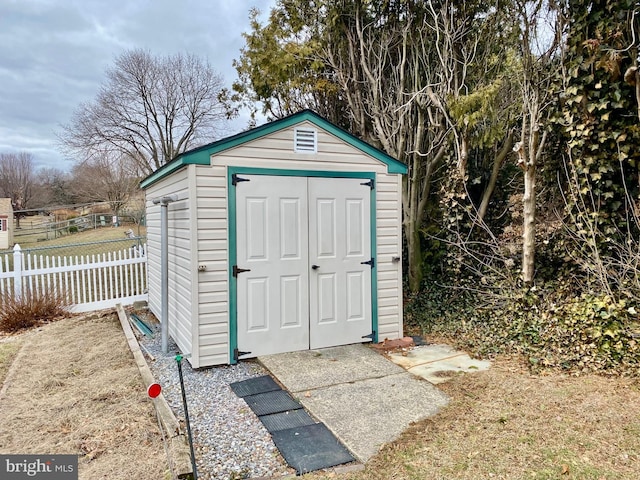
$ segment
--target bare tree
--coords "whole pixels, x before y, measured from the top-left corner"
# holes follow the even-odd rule
[[[80,200],[88,202],[107,202],[117,216],[129,200],[139,190],[138,186],[140,179],[136,171],[136,166],[132,162],[130,158],[106,153],[101,156],[94,156],[92,160],[77,164],[72,171],[71,187]]]
[[[25,152],[21,152],[16,154],[0,154],[0,196],[11,199],[12,205],[15,213],[16,223],[16,228],[20,227],[19,221],[23,214],[21,211],[27,209],[32,198],[35,180],[33,170],[33,158],[31,154]]]
[[[138,234],[139,236],[140,227],[144,218],[146,214],[145,197],[144,192],[140,190],[132,193],[126,205],[123,209],[121,213],[131,218],[138,227]]]
[[[322,60],[334,71],[333,80],[339,85],[352,117],[355,132],[408,165],[408,175],[403,178],[403,222],[408,254],[408,273],[410,290],[415,292],[420,288],[423,266],[422,237],[421,233],[434,189],[444,176],[458,176],[463,182],[466,176],[471,131],[451,117],[450,102],[467,94],[472,86],[484,86],[496,77],[488,71],[488,59],[496,57],[487,37],[495,34],[497,22],[492,19],[492,10],[483,5],[468,6],[460,2],[370,2],[356,1],[333,18],[337,28],[327,29],[327,41]],[[512,135],[506,129],[501,138],[505,146],[496,155],[495,177],[510,148]],[[487,205],[495,184],[487,194]],[[455,165],[446,165],[453,160]]]
[[[403,222],[408,251],[409,285],[412,291],[419,290],[422,278],[422,255],[420,230],[437,173],[445,160],[449,145],[449,129],[443,116],[444,108],[434,91],[441,86],[436,69],[432,68],[432,52],[425,52],[423,39],[430,36],[425,10],[415,5],[378,6],[358,1],[352,5],[353,11],[346,10],[340,17],[342,23],[327,31],[328,37],[323,59],[334,70],[334,79],[340,86],[350,110],[355,133],[407,164],[408,176],[403,179]]]
[[[35,188],[32,203],[31,201],[30,208],[48,208],[72,204],[76,202],[76,197],[72,189],[69,184],[70,180],[70,174],[54,167],[47,167],[38,169],[36,175]]]
[[[518,165],[524,173],[523,219],[522,277],[525,284],[531,284],[534,278],[535,266],[536,196],[536,183],[537,169],[543,154],[548,130],[543,130],[543,123],[549,115],[550,95],[550,84],[552,80],[554,56],[561,37],[561,26],[558,12],[544,0],[529,1],[525,0],[514,1],[515,12],[521,23],[522,72],[521,79],[522,112],[521,117],[520,140],[513,148],[518,157]]]
[[[115,66],[107,71],[107,79],[93,102],[81,105],[74,115],[70,124],[64,126],[59,136],[63,146],[72,154],[83,160],[101,156],[107,150],[132,159],[141,173],[145,175],[151,173],[184,151],[214,139],[229,115],[220,99],[224,81],[207,63],[194,56],[180,54],[164,57],[155,57],[145,50],[132,50],[124,53],[116,59]]]

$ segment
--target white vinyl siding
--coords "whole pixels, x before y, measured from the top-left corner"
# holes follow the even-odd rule
[[[318,128],[318,153],[295,153],[292,148],[294,128],[288,128],[251,142],[246,143],[234,148],[213,156],[212,161],[214,165],[228,165],[241,167],[270,168],[290,170],[314,170],[356,172],[374,171],[386,174],[387,167],[334,136]],[[308,125],[302,122],[302,126]]]
[[[401,196],[398,190],[401,186],[401,175],[377,174],[376,195],[377,275],[378,307],[378,340],[401,338],[402,334],[402,282],[401,261],[394,261],[395,258],[401,258],[402,252],[401,209]]]
[[[393,259],[401,256],[401,174],[387,174],[387,166],[312,123],[305,121],[211,156],[211,165],[187,165],[146,188],[149,261],[149,307],[159,319],[161,314],[160,281],[160,206],[152,203],[153,198],[176,194],[178,201],[169,204],[169,312],[170,334],[182,352],[192,354],[189,360],[194,368],[230,363],[229,298],[228,262],[229,258],[227,166],[265,169],[361,173],[374,172],[376,176],[376,249],[378,316],[378,340],[399,338],[402,334],[402,292],[401,263]],[[295,152],[294,134],[297,128],[315,130],[317,151]]]
[[[147,225],[147,241],[149,252],[148,274],[149,302],[150,311],[159,319],[161,318],[161,291],[160,240],[161,236],[160,205],[153,204],[152,199],[175,194],[178,200],[168,205],[168,249],[169,333],[183,353],[188,354],[192,353],[192,302],[191,298],[192,284],[192,263],[190,214],[191,208],[188,177],[188,170],[186,167],[146,189]]]
[[[212,156],[212,166],[197,166],[197,210],[198,265],[206,265],[206,271],[199,273],[199,333],[200,367],[228,363],[229,357],[228,253],[227,210],[227,166],[290,170],[310,170],[352,172],[376,172],[377,218],[378,324],[379,340],[399,338],[402,334],[402,295],[401,262],[395,262],[393,258],[401,256],[401,228],[400,224],[401,208],[399,190],[401,175],[386,173],[386,166],[321,129],[317,133],[318,153],[295,153],[292,147],[295,129],[292,127]]]
[[[197,218],[197,234],[198,264],[206,267],[205,271],[199,273],[198,293],[199,297],[199,346],[201,366],[229,363],[229,311],[228,278],[227,188],[226,169],[218,166],[196,166]]]
[[[10,198],[0,198],[0,215],[3,217],[0,220],[0,249],[8,249],[12,247],[13,243],[13,210]]]

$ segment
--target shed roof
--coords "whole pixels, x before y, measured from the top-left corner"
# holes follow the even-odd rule
[[[147,177],[141,183],[141,187],[145,189],[188,164],[209,165],[211,155],[224,151],[284,129],[296,124],[307,121],[319,127],[341,139],[352,146],[386,165],[389,173],[406,174],[407,169],[406,165],[344,130],[310,110],[303,110],[297,113],[240,133],[182,153]]]

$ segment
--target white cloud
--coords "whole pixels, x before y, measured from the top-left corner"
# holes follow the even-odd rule
[[[249,10],[255,5],[266,15],[276,0],[233,1],[191,0],[180,2],[170,0],[1,0],[0,8],[0,152],[29,151],[40,165],[67,168],[72,164],[57,151],[55,133],[61,124],[68,123],[74,110],[82,103],[93,99],[104,77],[105,70],[112,64],[115,57],[127,49],[144,47],[156,55],[179,53],[193,53],[207,60],[224,78],[229,86],[235,78],[232,62],[243,45],[242,33],[249,28]],[[245,126],[240,122],[237,128]]]

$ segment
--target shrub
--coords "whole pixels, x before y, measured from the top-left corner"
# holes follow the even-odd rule
[[[640,345],[636,339],[637,334],[636,311],[634,307],[628,307],[624,301],[615,301],[605,295],[597,296],[584,294],[557,306],[549,304],[545,313],[539,320],[543,333],[541,345],[537,345],[529,359],[535,364],[540,361],[543,365],[572,370],[638,374],[640,367]]]
[[[78,226],[74,225],[73,225],[69,227],[68,230],[69,233],[78,233],[79,229]]]
[[[7,332],[15,332],[32,327],[60,316],[66,313],[69,305],[65,294],[60,292],[50,291],[42,293],[28,291],[23,293],[22,297],[15,298],[11,295],[6,294],[2,299],[2,309],[0,312],[0,330]]]
[[[521,289],[505,293],[501,302],[478,293],[472,295],[470,289],[460,291],[440,288],[429,288],[405,306],[405,317],[409,325],[418,326],[422,333],[446,338],[459,347],[483,357],[498,353],[521,353],[529,362],[533,370],[550,369],[574,372],[597,372],[613,375],[640,375],[640,327],[636,307],[604,295],[579,294],[568,285],[548,283],[545,288]]]

